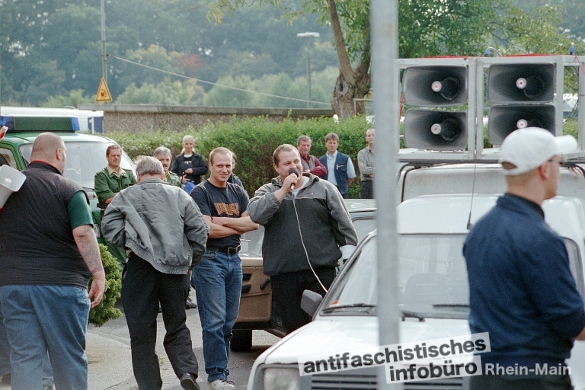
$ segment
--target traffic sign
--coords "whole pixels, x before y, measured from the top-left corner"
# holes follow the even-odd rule
[[[95,101],[98,102],[111,102],[112,98],[106,83],[105,79],[102,77],[98,90]]]

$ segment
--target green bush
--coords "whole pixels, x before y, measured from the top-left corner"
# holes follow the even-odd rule
[[[98,306],[90,310],[89,317],[89,323],[97,326],[101,326],[110,320],[118,318],[123,314],[121,312],[115,305],[120,295],[122,283],[122,277],[118,263],[103,244],[99,244],[100,252],[106,276],[106,280],[105,291],[102,300]],[[92,278],[89,283],[91,287]]]
[[[339,151],[349,155],[354,163],[357,176],[349,190],[349,198],[359,198],[360,185],[357,152],[366,146],[365,132],[370,126],[361,115],[337,123],[330,118],[309,119],[296,121],[289,118],[277,123],[264,117],[257,117],[242,119],[235,119],[230,122],[210,124],[196,133],[191,129],[175,132],[166,131],[141,134],[115,132],[106,134],[111,138],[116,140],[133,159],[141,154],[151,155],[155,148],[161,145],[168,147],[174,155],[180,154],[182,138],[186,133],[195,136],[196,149],[207,160],[211,150],[219,146],[227,147],[237,155],[237,164],[234,172],[242,181],[250,196],[254,194],[255,190],[276,176],[272,162],[272,153],[280,144],[289,143],[295,145],[299,135],[309,135],[314,143],[310,153],[318,157],[326,153],[324,138],[330,132],[336,132],[340,136]]]

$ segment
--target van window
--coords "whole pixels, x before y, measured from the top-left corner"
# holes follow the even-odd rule
[[[6,148],[0,148],[0,165],[4,165],[6,164],[10,166],[15,169],[19,169],[18,168],[16,164],[16,161],[13,154],[11,150]]]
[[[83,187],[94,189],[94,178],[96,173],[107,165],[106,153],[106,149],[109,143],[99,142],[66,142],[66,164],[64,172],[65,176],[75,181]],[[32,144],[27,144],[20,147],[20,151],[28,163],[30,159],[32,148]],[[133,163],[124,152],[121,161],[121,167],[125,169],[133,169]]]

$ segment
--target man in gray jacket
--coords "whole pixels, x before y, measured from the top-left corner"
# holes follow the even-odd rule
[[[138,184],[123,190],[112,200],[102,219],[102,230],[107,241],[131,250],[124,272],[121,296],[131,340],[131,350],[134,375],[140,389],[160,389],[162,385],[158,359],[155,352],[156,336],[156,319],[160,305],[166,332],[164,347],[174,371],[184,389],[200,389],[197,383],[198,365],[192,347],[191,336],[186,324],[186,300],[188,295],[191,269],[203,256],[208,235],[208,228],[196,204],[187,193],[180,188],[166,183],[163,165],[154,157],[143,157],[138,161],[136,169]]]
[[[299,307],[303,291],[308,289],[323,295],[334,279],[336,267],[340,259],[348,259],[357,244],[357,235],[340,193],[334,185],[310,173],[299,174],[302,170],[300,153],[293,145],[283,144],[273,152],[273,165],[279,176],[257,190],[254,197],[249,201],[248,212],[253,221],[266,227],[262,248],[264,274],[271,276],[271,287],[276,311],[282,320],[288,333],[311,321],[310,317]]]

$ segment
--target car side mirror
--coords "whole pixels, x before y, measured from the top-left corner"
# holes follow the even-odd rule
[[[301,308],[308,314],[312,317],[316,312],[323,298],[321,295],[317,293],[310,290],[304,290],[302,295],[301,302]]]

